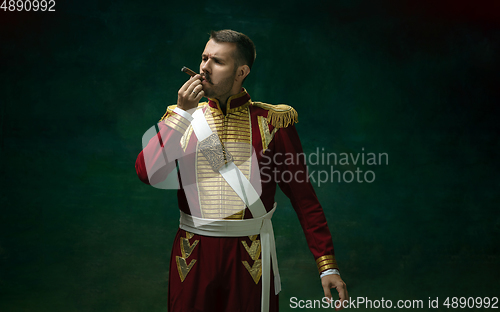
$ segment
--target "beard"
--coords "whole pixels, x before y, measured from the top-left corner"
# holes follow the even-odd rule
[[[211,77],[207,75],[205,76],[205,80],[209,83],[208,87],[204,88],[205,97],[210,98],[220,98],[225,96],[229,94],[231,91],[233,87],[234,81],[236,75],[236,71],[235,71],[232,76],[229,77],[224,79],[218,83],[214,84],[212,83],[211,78]]]

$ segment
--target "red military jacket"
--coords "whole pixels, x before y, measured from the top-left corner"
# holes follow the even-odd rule
[[[277,183],[290,200],[302,227],[309,247],[316,260],[319,272],[329,269],[338,269],[334,254],[333,244],[324,213],[308,177],[304,153],[294,124],[298,117],[294,109],[286,105],[273,105],[251,101],[250,96],[243,87],[242,92],[228,99],[225,115],[222,111],[217,99],[209,99],[209,102],[200,103],[198,109],[202,109],[213,132],[218,134],[225,150],[233,156],[234,162],[261,195],[261,199],[268,212],[273,208]],[[179,209],[188,214],[199,217],[214,219],[245,219],[253,217],[249,210],[218,172],[213,171],[203,153],[198,151],[198,141],[188,120],[173,111],[175,106],[170,106],[158,125],[160,131],[152,138],[136,160],[136,171],[141,181],[153,185],[165,180],[168,174],[178,165],[180,185],[178,192]]]

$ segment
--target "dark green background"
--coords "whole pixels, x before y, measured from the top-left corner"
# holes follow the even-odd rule
[[[165,106],[176,103],[176,92],[188,77],[178,70],[184,65],[196,69],[210,29],[232,28],[250,35],[257,47],[257,60],[245,85],[254,100],[292,105],[299,113],[298,131],[307,154],[319,148],[334,153],[388,152],[390,164],[378,166],[335,166],[339,170],[374,170],[377,179],[372,183],[327,183],[316,189],[332,231],[338,263],[351,296],[397,300],[439,298],[442,302],[446,296],[500,296],[498,191],[500,46],[499,6],[492,2],[434,1],[383,1],[287,2],[272,4],[267,1],[244,4],[202,1],[56,1],[56,12],[23,14],[0,11],[1,188],[0,243],[0,311],[121,311],[166,311],[168,264],[171,245],[178,221],[175,191],[158,190],[143,184],[135,176],[134,161],[141,148],[141,135],[162,116]],[[282,281],[281,311],[289,311],[289,298],[321,299],[322,293],[315,265],[288,199],[278,193],[279,208],[274,221]],[[330,167],[310,166],[312,171]]]

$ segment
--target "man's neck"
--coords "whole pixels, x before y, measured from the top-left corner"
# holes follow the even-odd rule
[[[227,101],[229,97],[224,98],[226,99],[217,99],[219,103],[219,105],[224,115],[226,114],[227,106]]]
[[[224,115],[226,114],[228,101],[229,98],[240,93],[242,89],[241,84],[237,89],[233,89],[232,92],[228,95],[223,96],[219,98],[215,98],[218,100],[219,104],[220,107]]]

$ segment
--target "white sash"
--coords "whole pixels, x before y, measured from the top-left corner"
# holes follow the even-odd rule
[[[261,312],[268,312],[270,299],[270,281],[271,257],[272,259],[274,278],[275,294],[279,293],[281,289],[281,285],[277,261],[274,234],[271,219],[275,206],[268,214],[257,192],[250,182],[233,162],[225,164],[220,170],[220,173],[226,181],[242,200],[252,213],[253,219],[237,220],[221,220],[196,218],[185,214],[181,212],[181,228],[201,235],[226,237],[231,236],[235,237],[260,234],[261,243],[262,273],[262,293]],[[202,109],[198,109],[193,115],[193,119],[191,124],[199,142],[207,138],[213,133],[205,117]],[[243,233],[242,229],[248,226],[253,229],[247,232],[252,234]]]
[[[240,170],[233,162],[231,162],[224,165],[219,172],[231,187],[242,200],[249,209],[253,217],[259,217],[265,215],[267,212],[261,200],[259,195],[249,181]],[[202,109],[198,109],[193,115],[194,119],[191,123],[199,142],[205,139],[213,133],[209,125],[204,116]]]

